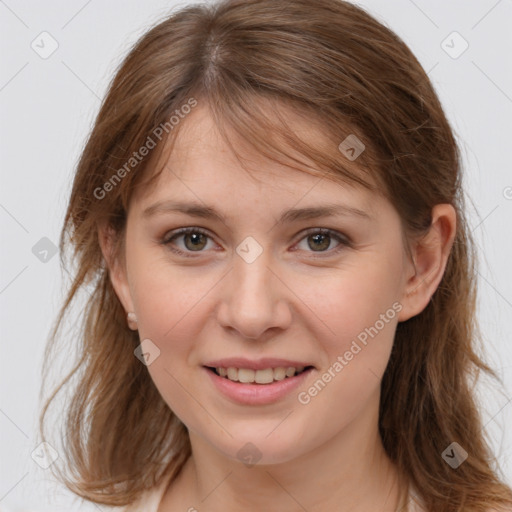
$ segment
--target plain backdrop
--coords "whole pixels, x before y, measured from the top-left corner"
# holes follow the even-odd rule
[[[75,510],[85,506],[51,478],[50,471],[37,465],[32,455],[40,442],[37,435],[38,395],[41,384],[41,358],[47,336],[62,299],[63,286],[58,255],[51,252],[52,245],[56,245],[77,159],[116,67],[134,42],[154,23],[179,5],[171,0],[47,1],[0,0],[1,69],[0,74],[1,177],[0,222],[2,233],[0,287],[1,318],[0,475],[0,510]],[[405,40],[431,77],[462,150],[471,227],[479,246],[479,317],[490,363],[506,384],[501,393],[484,381],[477,390],[482,402],[485,428],[507,481],[512,483],[512,271],[510,266],[512,202],[512,155],[511,128],[512,106],[511,39],[512,4],[511,0],[413,0],[356,1]],[[84,510],[102,510],[94,505],[87,505]]]

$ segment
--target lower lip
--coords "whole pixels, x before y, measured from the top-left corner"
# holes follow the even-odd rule
[[[213,371],[203,366],[204,371],[208,374],[214,384],[220,392],[233,401],[239,404],[250,405],[262,405],[274,403],[280,400],[300,386],[311,372],[314,368],[310,368],[297,375],[292,377],[288,377],[282,380],[267,384],[245,383],[235,382],[218,375]]]

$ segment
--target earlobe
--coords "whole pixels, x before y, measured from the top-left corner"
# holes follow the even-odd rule
[[[134,312],[128,312],[127,315],[127,321],[128,327],[132,330],[138,330],[138,327],[137,318]]]
[[[115,249],[117,235],[113,229],[107,225],[98,226],[98,238],[105,263],[113,288],[125,311],[130,312],[134,311],[132,300],[125,267],[119,259]]]
[[[408,275],[402,299],[403,308],[399,316],[398,321],[404,321],[417,315],[425,309],[434,294],[442,279],[456,234],[456,212],[451,204],[438,204],[433,208],[431,225],[428,233],[415,243],[412,249],[413,262],[409,262],[411,270]]]

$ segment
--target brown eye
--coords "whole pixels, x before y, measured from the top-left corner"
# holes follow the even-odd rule
[[[191,228],[184,228],[176,232],[171,236],[167,236],[160,242],[164,245],[168,246],[174,252],[178,254],[187,256],[187,253],[196,252],[198,253],[203,251],[207,245],[210,236],[206,232],[199,228],[189,227]],[[182,244],[177,244],[175,241],[180,239],[184,240]]]
[[[327,256],[337,253],[345,247],[350,247],[351,243],[349,239],[340,233],[325,228],[310,229],[299,243],[299,247],[303,240],[307,240],[307,247],[303,249],[307,252],[322,253],[326,253]],[[333,239],[337,242],[337,246],[330,250],[329,247],[331,246]]]
[[[308,236],[308,241],[312,241],[311,243],[307,242],[309,247],[314,250],[319,250],[323,251],[329,247],[331,241],[331,237],[327,234],[320,233]]]
[[[192,251],[200,250],[203,249],[206,244],[206,240],[207,238],[204,234],[196,232],[188,233],[183,235],[183,239],[185,243],[186,248]]]

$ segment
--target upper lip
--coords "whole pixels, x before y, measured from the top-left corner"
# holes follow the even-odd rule
[[[304,367],[313,366],[311,363],[277,358],[264,358],[257,360],[251,360],[240,357],[219,359],[207,362],[204,366],[215,368],[229,368],[229,367],[246,369],[259,370],[270,368],[285,367],[283,368],[294,367]]]

